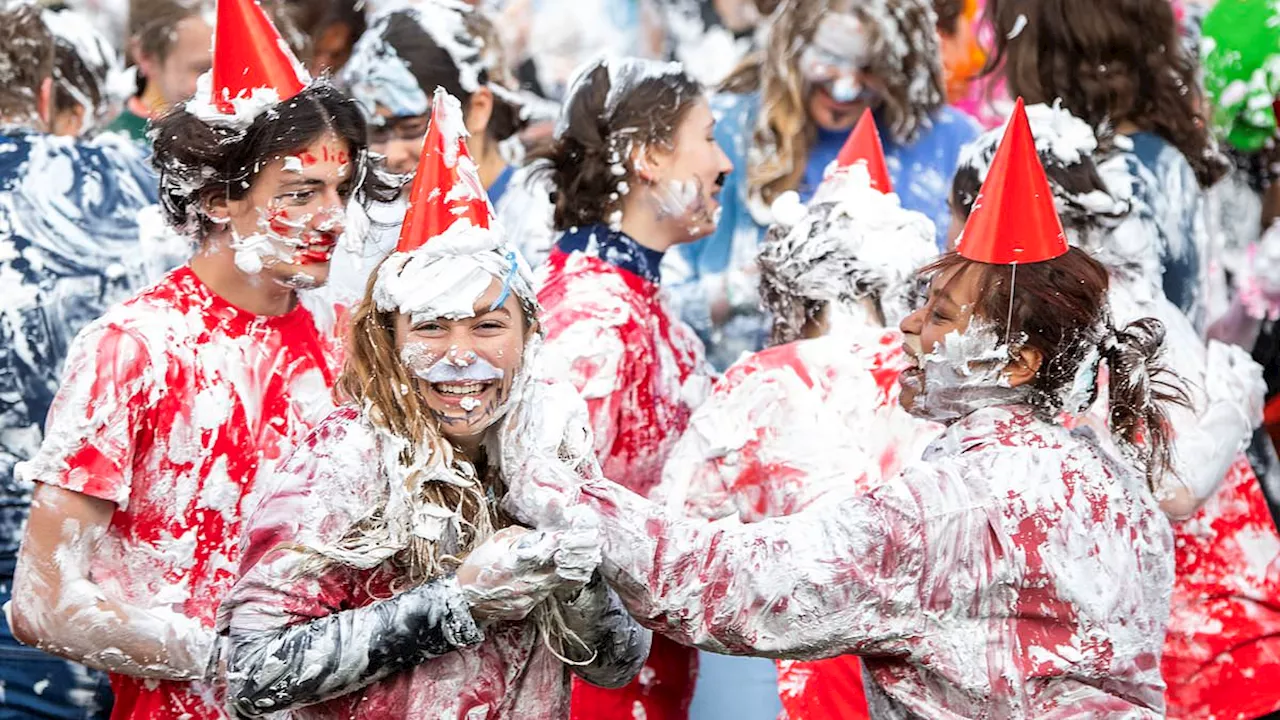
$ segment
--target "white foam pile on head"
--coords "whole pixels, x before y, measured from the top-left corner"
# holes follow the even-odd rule
[[[531,269],[517,249],[506,240],[500,226],[485,228],[476,226],[467,218],[458,218],[443,232],[414,250],[394,253],[379,268],[373,298],[381,312],[395,311],[419,318],[459,319],[474,316],[476,302],[496,279],[531,308],[536,305]],[[435,97],[435,119],[443,137],[446,167],[457,168],[459,179],[446,198],[451,201],[465,201],[485,197],[472,161],[458,153],[457,147],[467,136],[459,101],[438,88]]]
[[[351,57],[340,73],[340,81],[361,104],[373,122],[382,123],[375,110],[380,106],[388,110],[394,118],[427,114],[430,108],[428,89],[420,86],[408,63],[386,38],[392,19],[405,18],[416,22],[436,46],[444,50],[458,69],[459,83],[463,91],[471,94],[481,87],[481,74],[489,71],[484,53],[484,41],[468,30],[465,15],[473,10],[468,6],[448,0],[426,0],[416,5],[390,8],[378,14],[367,31],[356,42]]]
[[[235,108],[231,114],[223,113],[215,104],[212,85],[212,72],[208,71],[200,76],[197,81],[197,90],[193,97],[186,102],[184,109],[210,126],[224,127],[237,130],[246,130],[257,117],[280,102],[280,96],[275,88],[255,87],[248,95],[242,94],[234,98],[227,98]]]
[[[198,77],[196,93],[185,104],[185,110],[209,125],[244,131],[262,114],[280,103],[282,99],[276,88],[258,87],[232,97],[227,89],[223,89],[223,98],[233,106],[233,113],[224,113],[219,108],[214,94],[212,69]],[[276,39],[279,47],[290,61],[294,71],[302,85],[307,86],[313,82],[310,74],[298,61],[283,39]]]
[[[798,200],[787,193],[775,203],[774,212],[780,223],[794,222],[783,238],[768,241],[761,251],[762,260],[767,260],[772,268],[771,276],[784,283],[791,294],[810,300],[830,302],[852,301],[875,293],[882,304],[896,307],[896,316],[904,316],[916,271],[936,256],[935,225],[923,214],[902,208],[897,194],[881,192],[873,188],[864,162],[841,169],[826,182],[806,211],[796,219]]]
[[[510,284],[510,291],[527,304],[535,299],[531,271],[520,253],[506,241],[499,228],[475,227],[467,218],[461,218],[442,233],[415,250],[393,254],[380,266],[373,297],[380,311],[394,311],[423,319],[442,318],[455,320],[475,316],[475,302],[488,290],[493,280]]]

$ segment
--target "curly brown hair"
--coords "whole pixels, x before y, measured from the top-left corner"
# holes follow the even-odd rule
[[[555,141],[550,148],[534,156],[549,175],[555,190],[554,228],[558,230],[604,222],[622,206],[623,184],[634,174],[629,160],[632,147],[670,144],[680,123],[693,105],[704,96],[702,86],[678,65],[646,65],[650,61],[630,60],[600,61],[579,75],[564,105]]]
[[[928,122],[929,116],[945,102],[941,56],[933,7],[928,0],[897,0],[893,2],[860,0],[784,0],[770,18],[764,48],[747,56],[721,86],[728,93],[761,93],[761,111],[752,135],[752,151],[748,153],[747,183],[749,191],[770,203],[784,191],[797,189],[807,164],[809,148],[816,137],[816,127],[808,116],[806,88],[799,65],[799,48],[811,41],[822,18],[830,12],[850,12],[867,28],[870,64],[866,71],[880,80],[886,88],[882,109],[887,128],[898,142],[910,142]]]
[[[984,73],[1002,72],[1012,96],[1022,96],[1027,104],[1050,103],[1060,97],[1064,108],[1092,125],[1129,123],[1158,135],[1178,149],[1192,167],[1201,186],[1207,187],[1222,177],[1228,169],[1226,159],[1219,154],[1202,115],[1205,100],[1195,76],[1196,64],[1181,42],[1173,10],[1168,0],[988,0],[985,19],[993,25],[994,44]]]

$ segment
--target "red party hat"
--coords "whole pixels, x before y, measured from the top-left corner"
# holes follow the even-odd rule
[[[309,80],[295,57],[263,10],[255,0],[218,0],[212,68],[212,88],[214,106],[224,114],[235,114],[235,107],[231,100],[252,95],[253,91],[262,88],[275,89],[280,101],[287,100],[301,91]]]
[[[874,119],[869,109],[865,110],[837,156],[836,163],[838,168],[847,168],[860,160],[865,162],[871,181],[871,186],[885,194],[893,192],[883,149]]]
[[[991,264],[1025,264],[1050,260],[1066,253],[1069,248],[1054,203],[1054,197],[1038,155],[1025,111],[1023,100],[1018,98],[1007,128],[958,242],[957,252],[966,259]]]
[[[408,252],[418,248],[446,230],[459,218],[467,218],[473,226],[490,228],[492,209],[464,139],[466,134],[459,101],[446,93],[442,88],[437,88],[433,101],[432,114],[415,178],[410,191],[408,207],[396,251]]]

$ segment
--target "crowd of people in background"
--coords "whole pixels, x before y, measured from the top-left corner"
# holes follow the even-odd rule
[[[2,0],[0,13],[0,718],[456,718],[470,720],[852,720],[862,718],[1280,718],[1280,7],[1267,0]]]

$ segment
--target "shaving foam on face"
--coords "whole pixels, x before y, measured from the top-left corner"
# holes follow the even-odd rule
[[[1009,361],[1010,346],[1001,340],[993,326],[975,317],[963,333],[953,330],[929,352],[920,354],[919,336],[909,335],[907,342],[918,351],[919,371],[904,373],[901,379],[902,385],[915,391],[915,401],[908,411],[917,417],[943,423],[953,422],[983,407],[1016,402],[1023,393],[1010,387],[1004,371]]]

